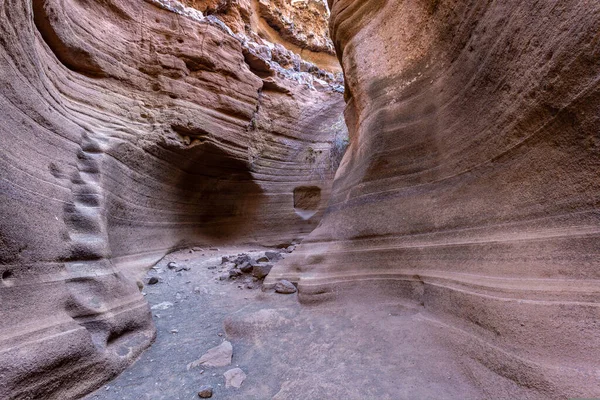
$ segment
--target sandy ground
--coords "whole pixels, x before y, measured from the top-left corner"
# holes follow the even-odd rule
[[[221,256],[263,249],[224,248],[217,251],[182,251],[168,255],[147,274],[161,279],[158,284],[145,286],[143,290],[151,306],[167,302],[174,304],[168,308],[151,310],[157,329],[157,341],[137,362],[113,381],[87,396],[86,400],[198,399],[197,392],[202,385],[212,385],[214,389],[213,399],[478,399],[489,397],[481,387],[482,380],[488,384],[496,378],[482,367],[451,352],[439,340],[446,334],[417,305],[363,301],[351,304],[327,304],[306,306],[298,303],[296,294],[286,295],[261,291],[259,283],[255,289],[247,289],[241,279],[220,281],[220,270],[208,268],[221,265]],[[231,366],[216,368],[202,367],[188,370],[186,366],[226,339],[233,344],[233,357]],[[224,371],[240,367],[247,376],[240,389],[225,387]],[[170,261],[190,267],[189,271],[176,272],[167,268]]]

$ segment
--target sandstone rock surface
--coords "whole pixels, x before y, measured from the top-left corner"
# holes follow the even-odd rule
[[[600,207],[600,107],[600,3],[578,0],[564,2],[332,0],[332,35],[346,75],[346,115],[351,143],[338,171],[328,211],[318,228],[266,278],[272,284],[283,278],[298,281],[301,301],[370,299],[377,302],[400,297],[414,301],[442,320],[448,334],[449,344],[509,380],[538,391],[544,398],[593,397],[600,393],[600,381],[594,377],[600,355]]]
[[[229,387],[240,388],[242,384],[247,377],[243,370],[239,368],[234,368],[225,372],[224,375],[226,382],[226,387],[229,388]]]
[[[122,371],[153,341],[154,329],[147,306],[134,280],[168,251],[184,246],[209,248],[224,241],[287,246],[315,228],[329,194],[333,172],[327,156],[343,104],[336,70],[312,66],[305,72],[277,62],[303,60],[288,49],[279,48],[250,31],[240,35],[217,17],[174,1],[11,0],[0,3],[0,305],[0,399],[70,399],[88,392]],[[306,221],[294,211],[294,187],[318,185],[324,194],[316,216]],[[317,150],[324,152],[321,158],[308,157]]]
[[[231,364],[233,353],[233,348],[231,342],[225,341],[220,345],[209,350],[198,360],[191,363],[187,366],[188,369],[195,368],[199,366],[214,367],[221,367],[226,366]]]

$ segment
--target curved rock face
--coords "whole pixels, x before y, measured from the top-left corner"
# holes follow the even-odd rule
[[[185,0],[184,3],[199,10],[208,15],[214,15],[221,19],[236,33],[262,38],[272,43],[277,44],[302,56],[302,58],[330,71],[340,71],[340,66],[336,58],[333,44],[329,36],[328,22],[329,12],[325,0]]]
[[[271,283],[282,277],[299,281],[300,296],[305,302],[336,298],[382,301],[400,297],[416,301],[440,320],[459,344],[460,351],[523,386],[539,390],[542,397],[593,397],[600,393],[597,371],[600,354],[600,135],[600,3],[581,0],[568,2],[335,0],[332,5],[332,33],[347,78],[347,119],[352,143],[335,178],[332,198],[325,217],[299,249],[270,275]]]
[[[314,68],[309,73],[282,67],[270,50],[275,46],[237,35],[221,21],[172,1],[11,0],[0,3],[0,228],[0,398],[74,398],[100,385],[128,365],[153,340],[154,330],[148,308],[133,278],[171,249],[189,245],[209,246],[222,242],[276,245],[298,240],[315,227],[329,196],[333,168],[329,156],[344,104],[333,72]],[[296,214],[293,191],[303,187],[318,187],[321,197],[309,219]]]

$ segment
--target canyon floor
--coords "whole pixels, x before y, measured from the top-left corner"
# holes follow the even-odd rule
[[[263,290],[259,281],[252,290],[247,288],[243,277],[233,280],[220,280],[219,276],[227,271],[221,265],[221,256],[248,253],[256,256],[268,249],[231,247],[210,251],[184,250],[168,255],[149,272],[145,281],[154,276],[160,280],[157,284],[144,286],[143,290],[150,305],[157,330],[156,342],[136,363],[114,380],[87,396],[86,400],[198,399],[198,389],[204,385],[212,385],[214,399],[272,399],[478,399],[490,397],[482,388],[493,388],[498,395],[498,388],[512,385],[480,365],[443,345],[449,334],[418,305],[365,300],[361,303],[305,305],[299,303],[296,294],[285,295]],[[232,365],[216,368],[200,367],[188,369],[188,364],[197,360],[207,351],[227,340],[233,344]],[[240,388],[225,387],[224,371],[240,367],[247,376]],[[173,261],[190,269],[178,272],[166,266]]]

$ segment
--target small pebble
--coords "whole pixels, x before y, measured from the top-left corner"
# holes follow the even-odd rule
[[[159,281],[160,280],[156,277],[151,277],[150,279],[149,277],[148,283],[149,285],[153,285],[158,283]]]
[[[212,387],[208,385],[205,385],[201,387],[198,393],[198,396],[201,398],[211,398],[213,394],[213,389]]]

